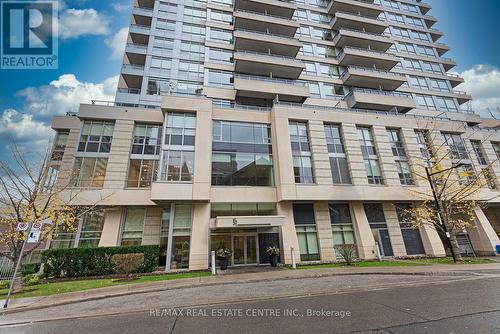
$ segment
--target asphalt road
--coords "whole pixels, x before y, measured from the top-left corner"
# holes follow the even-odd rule
[[[129,296],[129,303],[140,302],[144,307],[142,311],[127,311],[126,306],[123,311],[112,315],[102,315],[116,307],[111,302],[109,310],[103,303],[88,302],[87,306],[67,305],[63,313],[63,307],[34,311],[41,315],[36,322],[0,326],[0,333],[16,334],[23,333],[51,334],[106,333],[115,334],[142,333],[317,333],[442,333],[465,334],[500,333],[500,277],[496,276],[426,278],[407,276],[391,276],[362,275],[337,278],[350,288],[342,290],[324,289],[326,293],[317,293],[305,288],[328,283],[319,279],[296,280],[272,282],[296,289],[298,284],[303,285],[303,296],[297,290],[293,297],[276,296],[268,291],[269,298],[262,297],[254,301],[230,302],[191,308],[170,308],[168,300],[155,301],[150,304],[142,300],[143,295]],[[16,320],[12,314],[3,319],[4,323],[26,321],[26,315],[34,318],[27,313],[18,315]],[[190,305],[197,305],[197,300],[185,290],[176,292],[192,299]],[[241,293],[248,292],[248,284],[225,288],[229,290],[241,288]],[[191,289],[191,293],[202,295],[202,291]],[[399,280],[400,284],[392,284],[390,280]],[[57,317],[65,319],[53,320],[42,320]],[[156,303],[159,307],[145,308]],[[122,304],[124,299],[118,299]]]

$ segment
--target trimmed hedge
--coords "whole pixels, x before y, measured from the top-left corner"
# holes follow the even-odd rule
[[[22,276],[25,276],[35,274],[40,270],[40,263],[28,263],[22,265],[21,270]]]
[[[144,273],[154,271],[159,263],[160,246],[156,245],[150,245],[146,246],[107,247],[85,248],[74,248],[46,250],[42,252],[42,256],[41,260],[44,265],[44,277],[74,277],[97,276],[110,275],[114,273],[111,257],[116,254],[140,253],[144,254],[144,262],[139,268],[138,272]]]

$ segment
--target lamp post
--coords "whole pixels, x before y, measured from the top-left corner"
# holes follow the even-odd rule
[[[437,209],[437,213],[439,221],[442,226],[449,243],[450,248],[453,260],[456,262],[455,257],[455,252],[452,245],[451,240],[451,235],[449,231],[445,221],[443,219],[441,202],[438,198],[436,188],[432,177],[435,175],[466,165],[462,163],[456,165],[446,169],[435,172],[431,172],[430,167],[425,167],[427,178],[430,184],[434,199],[436,203]]]

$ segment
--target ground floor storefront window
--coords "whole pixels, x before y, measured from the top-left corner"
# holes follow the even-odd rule
[[[192,215],[192,208],[191,204],[173,204],[170,206],[163,209],[160,234],[161,258],[168,269],[185,269],[189,268],[190,241],[191,237]]]

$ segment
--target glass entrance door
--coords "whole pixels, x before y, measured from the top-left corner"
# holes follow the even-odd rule
[[[232,265],[242,265],[257,264],[257,257],[258,252],[257,247],[257,235],[232,235],[232,248],[233,252],[232,259]]]

